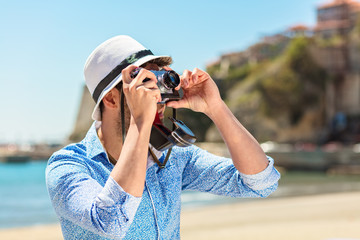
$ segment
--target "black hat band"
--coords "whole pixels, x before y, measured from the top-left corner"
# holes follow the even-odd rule
[[[143,57],[153,55],[153,53],[149,50],[145,49],[135,53],[131,55],[125,59],[110,72],[107,76],[102,79],[95,89],[92,95],[93,99],[97,104],[99,97],[105,88],[121,73],[123,69],[130,65],[134,63]]]

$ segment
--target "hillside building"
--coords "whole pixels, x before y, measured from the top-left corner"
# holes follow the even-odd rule
[[[348,34],[352,30],[355,25],[357,21],[358,13],[360,10],[360,4],[358,1],[350,0],[334,0],[332,2],[320,5],[317,9],[317,24],[314,29],[314,32],[316,35],[326,39],[338,35],[344,36]]]

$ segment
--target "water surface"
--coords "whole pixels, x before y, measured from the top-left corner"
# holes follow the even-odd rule
[[[57,218],[53,209],[46,189],[45,176],[46,161],[36,161],[32,162],[18,164],[0,163],[0,228],[4,228],[44,224],[54,223],[58,222]],[[297,196],[350,191],[360,191],[360,176],[332,176],[322,172],[284,172],[280,181],[278,190],[270,196],[272,198],[290,196]],[[182,208],[186,210],[216,204],[221,204],[253,200],[251,199],[238,199],[227,197],[211,195],[211,194],[189,191],[182,193]]]

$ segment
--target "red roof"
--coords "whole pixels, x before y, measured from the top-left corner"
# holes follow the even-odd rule
[[[351,5],[355,7],[359,7],[360,6],[360,2],[353,0],[334,0],[333,2],[322,4],[318,6],[318,9],[328,8],[337,6],[345,4],[347,5]]]
[[[288,31],[305,31],[309,29],[308,27],[302,24],[296,24],[298,25],[294,25],[288,28]]]

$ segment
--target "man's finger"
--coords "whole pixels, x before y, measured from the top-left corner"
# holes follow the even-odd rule
[[[156,102],[160,102],[161,100],[161,94],[159,89],[157,87],[156,89],[152,89],[154,93],[153,97],[154,96],[156,100]]]
[[[130,84],[132,81],[132,77],[131,79],[130,74],[138,67],[134,65],[129,65],[129,66],[122,70],[122,79],[123,83],[128,84]]]
[[[156,100],[156,103],[161,101],[161,97],[160,90],[157,88],[148,89],[150,88],[144,88],[142,85],[141,87],[145,89],[146,94],[147,94],[152,97],[152,98]]]
[[[189,87],[189,84],[191,83],[189,83],[191,75],[192,75],[192,72],[188,70],[184,70],[183,74],[180,78],[182,82],[181,81],[181,85],[184,89],[185,88]]]
[[[157,81],[155,74],[147,70],[142,68],[134,79],[134,80],[131,84],[135,86],[139,86],[139,85],[143,84],[144,80],[146,80],[146,82],[151,82],[151,81],[155,83],[156,85]]]
[[[147,81],[142,83],[143,86],[150,89],[154,89],[158,88],[157,84],[157,80],[156,82],[151,80],[152,81]]]
[[[175,101],[170,101],[166,103],[167,108],[168,107],[171,107],[176,109],[181,108],[188,108],[188,102],[186,100],[182,99],[183,100]]]
[[[200,83],[204,81],[205,81],[205,80],[210,78],[210,75],[209,75],[205,72],[198,68],[196,68],[193,70],[192,79],[195,85],[196,84]]]

